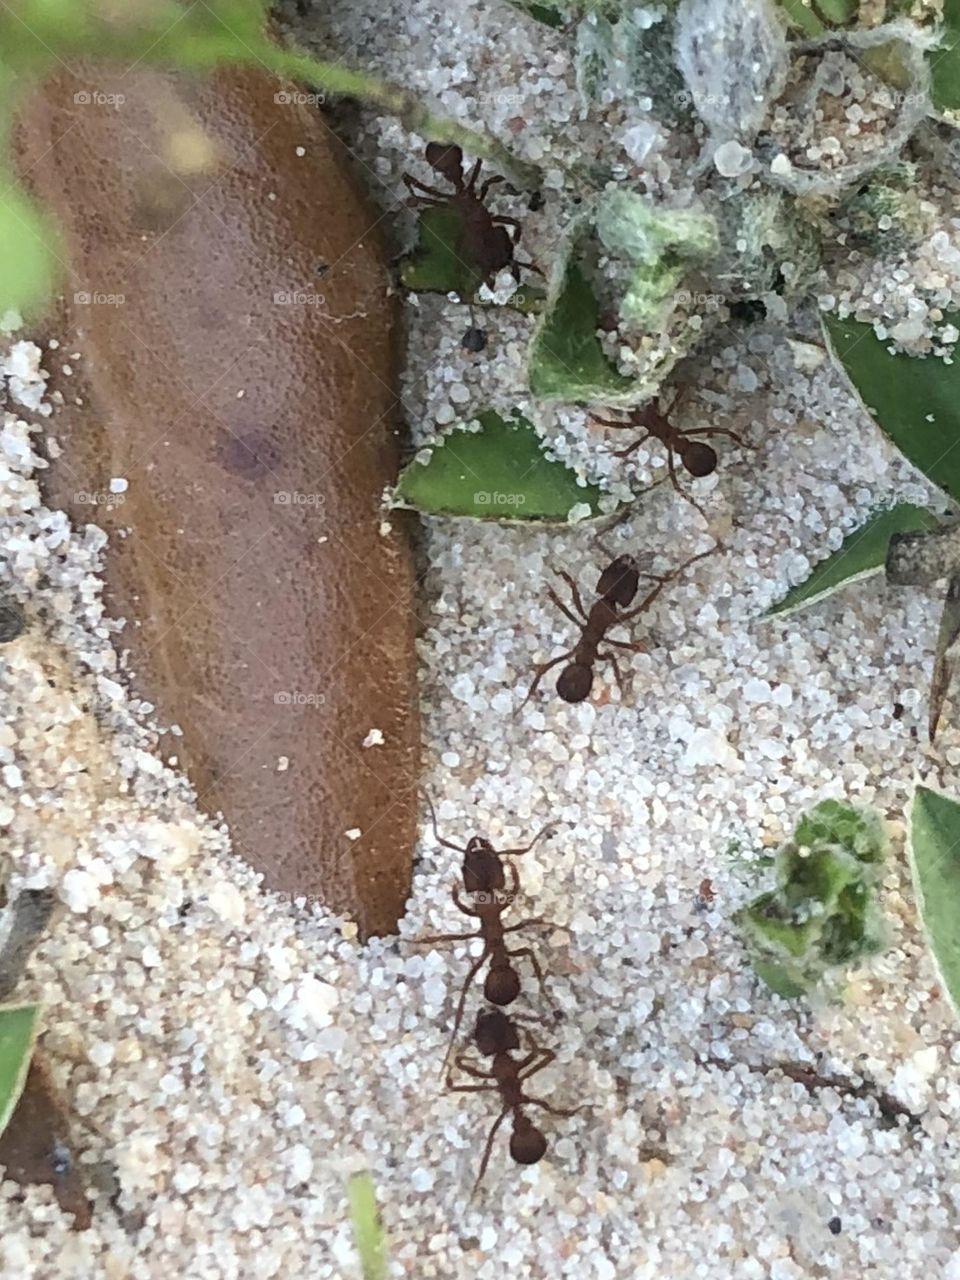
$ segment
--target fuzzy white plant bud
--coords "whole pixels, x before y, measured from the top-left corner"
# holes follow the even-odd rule
[[[744,142],[751,142],[761,126],[768,107],[783,91],[789,66],[784,25],[770,0],[682,0],[676,15],[675,58],[696,109],[716,141],[736,138]]]

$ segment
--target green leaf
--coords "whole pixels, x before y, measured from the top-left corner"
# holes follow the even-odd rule
[[[940,792],[918,785],[911,804],[908,851],[924,934],[942,982],[956,1011],[960,1014],[960,802]]]
[[[377,1207],[375,1189],[369,1173],[354,1174],[348,1181],[348,1198],[355,1245],[360,1259],[363,1280],[386,1280],[387,1272],[386,1240]]]
[[[924,475],[956,501],[960,493],[960,363],[947,364],[935,356],[919,357],[890,352],[888,342],[877,338],[870,324],[826,315],[823,328],[832,352],[851,380],[862,401],[885,434]],[[960,324],[960,312],[945,313],[943,324]]]
[[[791,24],[800,31],[810,36],[818,36],[831,27],[841,27],[850,24],[857,16],[860,0],[818,0],[812,4],[803,0],[779,0],[780,7],[784,10]]]
[[[927,509],[906,503],[882,510],[870,517],[866,523],[846,537],[838,550],[817,565],[807,579],[790,590],[785,597],[765,612],[764,618],[787,616],[829,597],[842,587],[879,573],[884,569],[889,541],[893,534],[935,528],[939,523],[937,515]]]
[[[509,0],[512,6],[542,24],[555,29],[561,28],[565,25],[567,9],[550,4],[537,3],[536,0]]]
[[[39,307],[50,297],[58,272],[58,237],[49,220],[28,198],[14,188],[8,187],[0,193],[0,314],[11,308],[25,315]]]
[[[856,806],[836,799],[828,799],[818,803],[801,818],[795,829],[792,842],[796,845],[812,849],[822,845],[840,845],[862,863],[879,864],[886,858],[887,838],[882,818],[874,810]]]
[[[498,520],[567,522],[571,508],[586,503],[593,514],[599,514],[600,489],[594,485],[579,486],[575,473],[562,463],[546,459],[540,438],[529,421],[518,414],[509,420],[490,410],[477,414],[480,431],[455,430],[442,437],[433,448],[426,464],[414,459],[401,473],[394,495],[399,502],[427,513]]]
[[[465,260],[459,247],[462,239],[463,221],[460,211],[447,207],[433,207],[422,210],[418,223],[418,244],[403,260],[400,267],[400,280],[405,287],[415,292],[455,293],[463,302],[475,302],[474,296],[483,281],[483,272]],[[540,286],[524,283],[505,305],[524,314],[531,314],[540,310],[547,295]]]
[[[0,1134],[5,1129],[23,1090],[38,1029],[40,1010],[36,1005],[0,1006]]]
[[[944,0],[942,14],[943,25],[940,45],[926,53],[931,75],[931,95],[934,106],[941,111],[957,111],[960,107],[960,0]]]
[[[792,967],[760,956],[751,956],[751,965],[755,973],[773,993],[787,999],[799,998],[806,994],[810,986]]]
[[[569,401],[607,402],[613,394],[628,392],[632,381],[621,375],[607,359],[597,335],[598,305],[588,280],[571,253],[555,287],[548,298],[545,311],[534,335],[530,350],[529,385],[534,395],[541,399]]]

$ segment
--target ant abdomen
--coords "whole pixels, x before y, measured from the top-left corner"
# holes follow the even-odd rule
[[[681,453],[681,461],[685,469],[692,477],[699,478],[712,474],[716,469],[718,461],[716,451],[709,445],[701,441],[691,441],[685,443]]]
[[[520,995],[520,979],[518,973],[512,968],[491,968],[488,972],[484,985],[484,996],[490,1003],[500,1006],[504,1006],[513,1002]]]
[[[568,703],[577,703],[585,700],[588,696],[592,687],[593,679],[593,671],[591,667],[578,663],[571,663],[562,670],[557,680],[556,689],[559,696]]]
[[[537,1163],[545,1155],[547,1148],[547,1141],[542,1132],[531,1124],[528,1128],[514,1130],[511,1136],[509,1148],[511,1157],[516,1163],[526,1165]]]

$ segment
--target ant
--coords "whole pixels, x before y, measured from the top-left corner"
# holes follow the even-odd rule
[[[516,218],[492,213],[484,204],[490,188],[505,180],[500,176],[489,177],[476,189],[483,163],[479,158],[465,177],[462,149],[457,145],[429,143],[426,148],[426,163],[454,187],[453,194],[443,192],[420,181],[407,173],[403,173],[403,181],[412,195],[407,204],[412,208],[446,207],[455,210],[461,217],[462,227],[456,247],[466,261],[474,265],[482,274],[482,282],[491,287],[498,272],[507,267],[519,284],[521,268],[542,274],[533,264],[516,260],[514,250],[520,239],[523,224]]]
[[[678,457],[682,466],[691,477],[700,478],[710,475],[717,469],[718,457],[713,447],[697,437],[724,435],[744,447],[748,447],[741,437],[726,428],[710,427],[685,430],[673,426],[669,419],[687,388],[682,386],[677,391],[666,411],[660,411],[658,401],[632,411],[625,422],[599,417],[593,419],[597,424],[617,429],[641,428],[645,433],[624,449],[613,451],[615,457],[625,458],[634,453],[651,437],[660,441],[666,446],[669,475],[673,488],[690,502],[706,520],[705,512],[692,496],[681,487],[676,474],[674,455]]]
[[[601,643],[632,652],[645,652],[642,644],[611,639],[607,633],[615,626],[626,624],[647,610],[665,586],[684,572],[690,565],[714,552],[717,546],[690,558],[669,574],[661,576],[641,573],[634,558],[628,555],[617,557],[601,573],[596,589],[597,599],[588,612],[585,607],[575,580],[564,570],[557,571],[569,589],[576,614],[561,600],[553,587],[548,588],[548,597],[581,631],[580,639],[574,647],[548,662],[537,666],[535,677],[522,706],[534,695],[543,676],[554,666],[566,662],[556,681],[557,694],[568,703],[584,702],[592,689],[595,663],[599,660],[611,662],[622,699],[624,695],[622,675],[613,650],[600,651]],[[651,578],[656,584],[636,608],[623,612],[636,596],[641,576]]]
[[[505,936],[531,925],[546,923],[542,917],[524,919],[516,924],[504,927],[502,916],[518,895],[519,877],[514,863],[502,864],[501,857],[483,837],[473,837],[464,849],[463,877],[466,891],[472,894],[472,903],[464,903],[457,883],[452,884],[451,893],[454,903],[462,913],[477,920],[478,928],[468,933],[429,936],[415,939],[416,944],[482,939],[482,952],[473,963],[463,984],[455,1014],[452,1034],[441,1068],[441,1075],[449,1060],[462,1020],[470,984],[484,964],[489,961],[489,967],[484,983],[484,997],[489,1003],[504,1006],[511,1004],[520,995],[520,977],[513,961],[520,957],[528,959],[541,987],[544,983],[544,975],[535,953],[528,947],[509,949]],[[502,852],[516,855],[525,854],[548,828],[544,828],[526,848]]]
[[[545,1101],[525,1094],[523,1083],[554,1061],[556,1056],[553,1051],[539,1048],[528,1032],[529,1053],[519,1060],[510,1056],[520,1049],[520,1039],[515,1023],[500,1010],[486,1010],[478,1014],[473,1037],[474,1045],[481,1056],[493,1058],[491,1071],[481,1071],[462,1055],[455,1057],[455,1064],[470,1077],[490,1083],[463,1085],[454,1084],[448,1074],[446,1087],[452,1092],[500,1092],[503,1108],[489,1133],[474,1190],[480,1185],[488,1165],[496,1132],[505,1118],[512,1114],[513,1121],[509,1154],[516,1163],[526,1165],[537,1163],[547,1151],[547,1138],[522,1111],[524,1106],[536,1106],[560,1117],[570,1117],[582,1108],[560,1109]]]

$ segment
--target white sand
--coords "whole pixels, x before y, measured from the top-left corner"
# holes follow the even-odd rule
[[[468,1198],[495,1103],[490,1097],[445,1094],[436,1076],[467,953],[411,947],[416,933],[461,929],[447,892],[458,862],[425,831],[403,935],[358,948],[351,926],[262,897],[214,824],[195,815],[186,786],[149,751],[148,710],[125,701],[96,593],[101,538],[40,507],[23,415],[54,436],[57,419],[39,417],[32,351],[20,349],[0,446],[0,567],[31,615],[30,633],[3,651],[0,809],[19,884],[55,886],[65,906],[32,963],[22,993],[46,1002],[44,1050],[75,1114],[77,1143],[98,1191],[92,1230],[76,1236],[47,1191],[0,1187],[0,1276],[9,1277],[357,1278],[343,1189],[350,1169],[371,1170],[392,1241],[393,1275],[418,1277],[777,1280],[824,1275],[959,1278],[960,1056],[955,1024],[923,948],[902,855],[902,813],[915,773],[955,788],[960,734],[947,725],[934,753],[923,745],[936,603],[872,581],[782,624],[758,616],[878,504],[929,492],[854,405],[826,363],[804,373],[779,330],[729,330],[700,365],[701,411],[745,434],[756,451],[723,444],[718,475],[696,487],[726,548],[666,595],[639,629],[651,650],[629,662],[633,682],[625,706],[605,670],[593,704],[566,707],[545,691],[515,719],[532,666],[570,644],[570,626],[544,601],[553,566],[567,568],[589,593],[606,558],[588,528],[547,533],[426,520],[428,628],[421,643],[426,779],[448,839],[479,832],[513,845],[551,819],[562,828],[520,864],[529,911],[557,923],[534,941],[564,1020],[537,1033],[559,1056],[531,1087],[560,1106],[589,1105],[570,1121],[546,1117],[549,1157],[525,1171],[511,1164],[501,1132],[481,1194]],[[756,885],[733,855],[775,846],[807,805],[829,794],[876,805],[891,821],[895,845],[882,897],[891,933],[888,951],[809,1006],[780,1002],[753,979],[728,919]],[[517,143],[528,158],[555,138],[568,158],[603,134],[596,122],[569,128],[572,101],[562,41],[500,6],[384,6],[335,5],[343,54],[409,82],[443,86],[444,107],[495,126],[524,112],[532,121]],[[489,404],[524,407],[559,452],[624,494],[631,470],[610,457],[578,411],[544,411],[526,401],[521,360],[530,322],[509,313],[479,315],[492,340],[479,358],[458,349],[470,312],[440,299],[410,302],[411,352],[404,402],[415,435]],[[605,544],[673,564],[710,542],[702,519],[664,485]],[[874,1082],[921,1117],[914,1130],[886,1126],[875,1103],[806,1090],[765,1068],[783,1060]],[[366,122],[358,152],[395,190],[414,145],[394,123]],[[530,222],[529,246],[540,259],[569,209],[560,201]],[[663,475],[656,446],[637,457],[641,477]],[[712,908],[697,897],[704,877],[713,881]],[[528,1007],[548,1012],[530,982]]]

